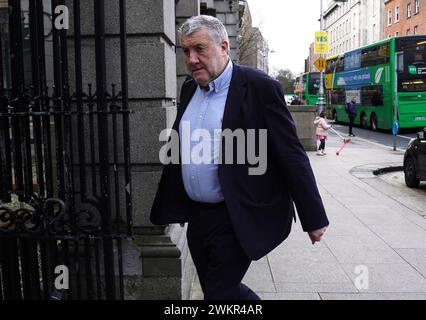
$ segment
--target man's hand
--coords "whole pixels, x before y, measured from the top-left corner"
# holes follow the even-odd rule
[[[312,244],[315,244],[315,242],[320,242],[322,237],[324,234],[327,228],[328,227],[323,227],[323,228],[308,232],[310,238],[312,242]]]

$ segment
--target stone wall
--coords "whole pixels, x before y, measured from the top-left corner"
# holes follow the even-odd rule
[[[238,20],[239,22],[239,1],[235,0],[225,0],[227,1],[219,0],[214,0],[214,7],[216,10],[216,16],[225,26],[227,30],[230,43],[230,56],[232,60],[238,62],[238,48],[237,37],[239,33]]]
[[[316,106],[293,106],[289,105],[287,107],[291,113],[296,125],[297,132],[299,139],[306,151],[315,151],[317,148],[317,144],[315,138],[315,134],[316,130],[314,122],[316,115]]]

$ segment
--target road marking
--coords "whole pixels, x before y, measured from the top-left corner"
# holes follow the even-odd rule
[[[400,135],[396,135],[399,137],[411,140],[412,139],[414,138],[411,137],[404,136]]]
[[[383,144],[382,144],[365,139],[358,136],[354,137],[349,137],[349,139],[353,139],[354,141],[359,140],[369,143],[373,145],[379,146],[382,147],[386,147],[384,148],[393,150],[393,148],[394,147]],[[406,152],[405,151],[405,149],[397,148],[395,149],[398,151]],[[343,128],[341,125],[340,128]],[[409,138],[410,140],[413,138]],[[402,137],[404,137],[403,135]],[[407,136],[406,138],[408,138]]]
[[[386,147],[384,148],[389,149],[393,150],[393,147],[391,146],[387,146],[389,145],[382,144],[365,139],[364,138],[356,137],[357,138],[353,140],[360,140],[371,144],[374,145],[382,147]],[[402,149],[397,147],[396,150],[396,151],[400,151],[405,152],[405,149]]]

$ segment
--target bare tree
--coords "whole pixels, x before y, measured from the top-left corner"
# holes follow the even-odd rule
[[[257,27],[253,27],[250,9],[247,2],[241,1],[239,15],[239,27],[238,46],[239,50],[238,57],[241,64],[259,68],[265,71],[265,62],[267,62],[267,57],[269,49],[259,29],[261,24]]]
[[[239,63],[246,65],[256,66],[258,51],[258,46],[261,39],[261,35],[257,28],[253,28],[251,23],[251,19],[241,19],[240,24],[239,49]]]

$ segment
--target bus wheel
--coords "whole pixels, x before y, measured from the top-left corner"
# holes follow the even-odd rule
[[[371,114],[370,123],[371,130],[376,131],[377,131],[377,119],[376,114],[372,113],[374,114]]]
[[[367,121],[367,117],[365,113],[362,113],[360,117],[360,124],[362,128],[367,129],[368,126]]]

